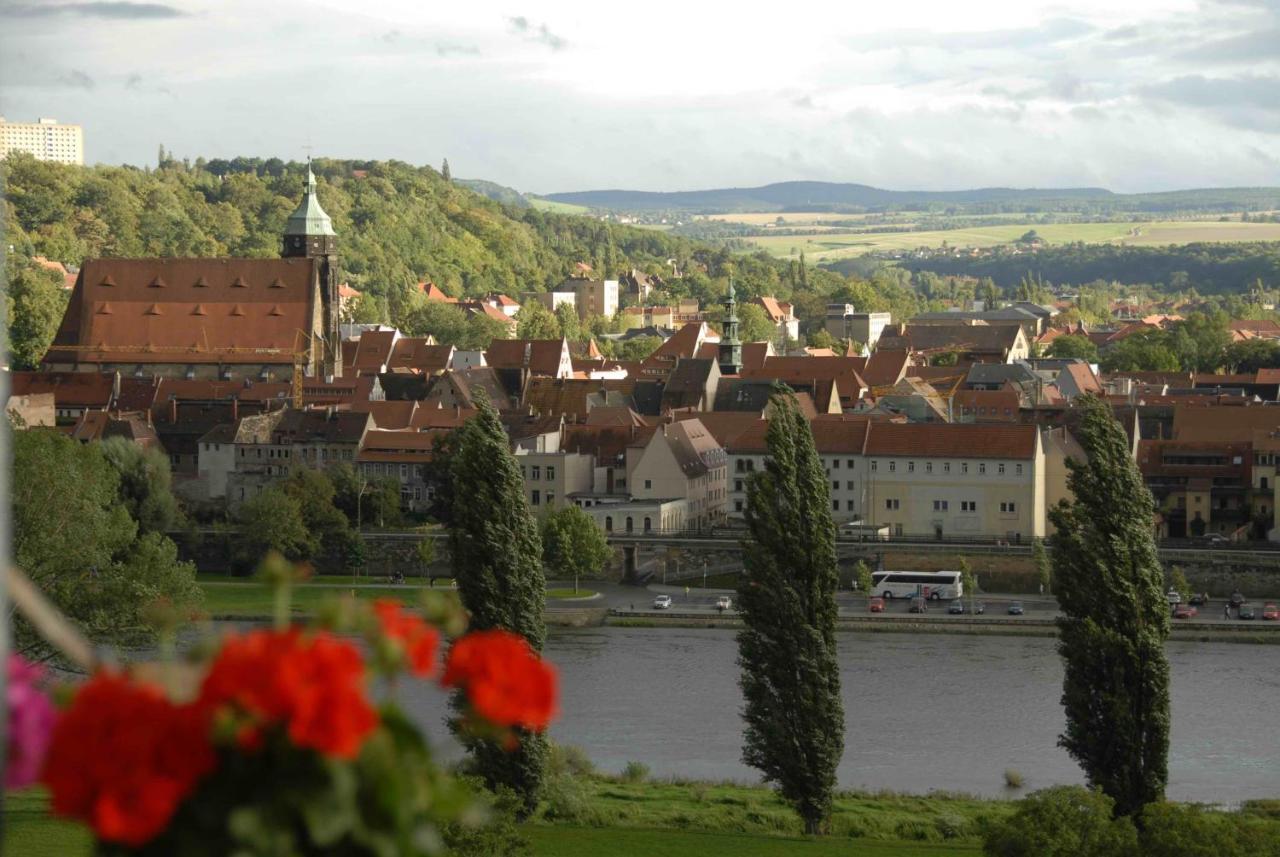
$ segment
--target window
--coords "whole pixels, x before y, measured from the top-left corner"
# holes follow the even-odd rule
[[[925,472],[930,475],[933,471],[933,462],[925,462]]]
[[[536,506],[540,505],[540,490],[533,490],[531,493],[531,505]]]
[[[963,462],[961,465],[961,470],[962,474],[968,474],[969,466],[967,462]]]
[[[555,495],[554,491],[547,491],[545,494],[545,503],[549,506],[554,505]]]
[[[948,510],[948,501],[944,500],[933,500],[933,507],[935,512],[944,512]]]
[[[896,472],[896,461],[890,460],[888,468],[890,472]]]
[[[833,469],[840,469],[840,459],[832,459],[832,465]]]
[[[976,501],[961,501],[961,511],[971,513],[976,512]]]
[[[850,491],[854,491],[854,481],[846,481],[846,490]]]
[[[1023,473],[1023,464],[1019,463],[1015,465],[1015,475],[1021,476]]]
[[[402,480],[407,478],[408,472],[408,466],[405,464],[400,464],[400,477]]]
[[[885,506],[886,510],[898,510],[900,507],[900,501],[897,499],[885,499]]]
[[[1004,475],[1006,471],[1006,467],[1004,463],[998,463],[998,475]]]
[[[837,480],[832,480],[831,487],[832,491],[838,491],[840,487],[840,482]]]
[[[546,471],[546,481],[555,481],[555,466],[547,466]]]
[[[846,511],[852,512],[855,510],[854,501],[848,500],[846,503]]]
[[[909,473],[914,473],[915,469],[915,461],[909,461],[907,467]]]
[[[981,476],[986,474],[986,463],[979,463],[978,468],[978,472]]]
[[[735,500],[735,512],[742,512],[744,507],[743,500]]]
[[[832,500],[832,510],[838,513],[839,509],[839,505],[840,505],[838,500]]]
[[[742,492],[744,489],[744,485],[743,480],[735,480],[734,484],[734,488],[735,492]]]
[[[1000,509],[1001,513],[1011,514],[1016,513],[1016,503],[1012,502],[1000,502]]]
[[[651,480],[647,479],[644,482],[644,488],[647,490],[652,488],[652,484]]]
[[[901,537],[904,533],[903,525],[900,523],[894,525],[894,535]]]
[[[651,518],[646,516],[643,520],[643,528],[645,533],[648,533],[652,531]]]
[[[532,479],[536,481],[541,479],[541,467],[537,465],[531,466],[531,475]]]
[[[632,517],[628,516],[625,523],[625,529],[627,533],[633,532],[634,527]]]
[[[951,473],[951,462],[943,462],[943,473]]]
[[[855,463],[853,459],[847,459],[846,464],[847,468],[852,469],[855,467]]]
[[[871,460],[870,465],[870,469],[873,473],[877,471],[877,460]]]

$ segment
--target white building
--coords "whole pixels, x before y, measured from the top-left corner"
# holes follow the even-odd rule
[[[31,154],[38,160],[80,165],[84,164],[83,131],[80,125],[69,125],[58,123],[56,119],[42,117],[35,123],[13,123],[0,116],[0,158],[15,151]]]

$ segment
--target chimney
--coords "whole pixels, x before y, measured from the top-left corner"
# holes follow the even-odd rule
[[[231,400],[231,413],[232,421],[235,422],[239,420],[238,409],[238,396],[233,396]]]

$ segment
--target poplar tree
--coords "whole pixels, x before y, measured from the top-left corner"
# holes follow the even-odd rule
[[[807,420],[801,415],[789,390],[777,392],[766,438],[769,455],[764,468],[748,482],[746,520],[750,535],[743,545],[745,571],[738,592],[738,607],[746,628],[738,635],[745,726],[743,762],[761,771],[800,815],[808,833],[821,833],[830,814],[837,767],[843,751],[844,722],[835,638],[837,570],[834,526],[830,509],[829,489]]]
[[[1059,742],[1081,765],[1089,783],[1114,799],[1116,815],[1135,816],[1146,804],[1162,800],[1166,783],[1169,736],[1169,670],[1164,648],[1170,621],[1153,529],[1154,502],[1129,451],[1126,434],[1105,403],[1089,396],[1083,400],[1084,415],[1077,438],[1087,454],[1087,463],[1069,462],[1068,484],[1074,499],[1049,511],[1056,530],[1052,554],[1053,586],[1061,607],[1058,649],[1065,666],[1062,700],[1068,725]]]
[[[451,182],[452,177],[448,160],[446,157],[443,161],[441,171],[442,178],[447,182]]]
[[[523,636],[535,650],[541,651],[545,640],[544,616],[545,586],[539,530],[524,497],[524,484],[499,416],[486,397],[479,396],[477,414],[455,433],[455,444],[450,463],[452,484],[460,489],[454,491],[449,537],[453,571],[463,606],[469,612],[471,630],[503,629]],[[519,745],[511,750],[493,739],[463,734],[461,738],[472,756],[474,770],[491,789],[509,788],[519,795],[526,814],[536,807],[546,765],[548,742],[543,734],[518,731]]]

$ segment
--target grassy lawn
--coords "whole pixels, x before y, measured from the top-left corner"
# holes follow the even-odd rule
[[[268,617],[273,613],[273,595],[268,587],[254,580],[241,578],[233,579],[208,575],[198,575],[198,581],[204,593],[203,610],[212,616]],[[427,586],[414,583],[373,585],[371,580],[363,578],[353,585],[350,579],[343,577],[320,583],[308,583],[296,586],[292,593],[291,602],[294,613],[312,613],[326,600],[346,594],[362,599],[393,598],[408,604],[417,604],[420,592]]]
[[[556,599],[591,598],[599,593],[585,588],[580,588],[576,590],[571,587],[563,588],[551,588],[546,591],[547,598]]]
[[[635,855],[639,857],[699,857],[719,855],[738,857],[837,857],[856,853],[860,857],[932,857],[936,855],[981,855],[981,849],[973,845],[858,841],[854,846],[850,840],[837,838],[811,839],[727,833],[712,833],[682,830],[608,829],[560,826],[526,828],[525,833],[537,857],[614,857],[618,855]]]
[[[86,829],[76,824],[50,818],[46,813],[47,802],[43,793],[37,790],[25,790],[21,792],[6,794],[4,798],[3,837],[0,841],[0,853],[30,857],[86,857],[91,851],[91,841]]]

